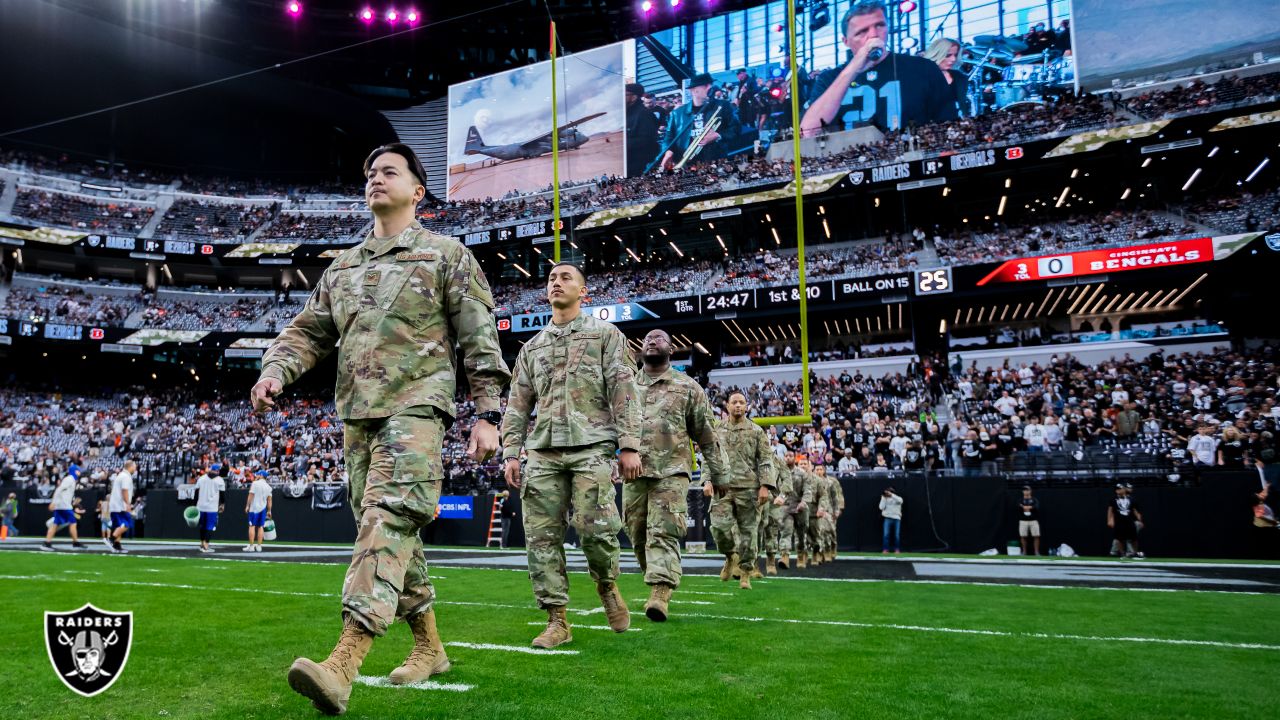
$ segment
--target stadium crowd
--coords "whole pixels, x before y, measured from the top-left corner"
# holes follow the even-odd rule
[[[12,212],[16,215],[39,223],[89,231],[120,234],[136,234],[142,230],[155,211],[154,207],[123,202],[99,202],[83,196],[19,187]]]

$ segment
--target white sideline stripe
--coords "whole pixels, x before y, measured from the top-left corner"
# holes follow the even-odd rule
[[[534,655],[575,655],[580,654],[575,650],[544,649],[522,646],[504,645],[484,643],[449,642],[445,646],[468,648],[469,649],[511,652]]]
[[[361,675],[356,678],[356,682],[370,687],[400,689],[433,690],[438,690],[456,692],[466,692],[476,687],[472,685],[452,683],[440,683],[432,681],[423,681],[405,684],[392,684],[388,676],[367,676]]]
[[[683,595],[715,596],[721,596],[730,597],[734,596],[734,593],[722,592],[712,592],[696,591],[678,590],[679,593]]]
[[[1225,595],[1268,596],[1276,593],[1251,591],[1180,588],[1114,587],[1080,585],[1028,584],[963,580],[892,579],[880,578],[831,578],[800,576],[777,576],[769,580],[860,584],[883,583],[974,586],[1011,588],[1123,592],[1221,594]],[[432,565],[436,568],[455,570],[528,573],[525,569],[444,565]],[[273,564],[271,560],[254,558],[220,558],[202,557],[201,562],[248,563]],[[113,557],[128,559],[191,562],[191,558],[133,554]],[[720,582],[715,575],[684,575],[683,582],[706,579]],[[342,567],[334,563],[306,562],[292,561],[288,565],[310,565],[326,567]],[[603,612],[603,607],[592,610],[580,610],[568,609],[570,613],[589,614]],[[8,550],[11,552],[47,556],[46,552],[34,550]],[[708,594],[733,595],[732,593],[699,593],[682,589],[677,592],[684,594]],[[587,572],[569,571],[573,575],[589,575]],[[226,569],[222,567],[205,567],[201,569],[217,570]],[[523,609],[525,606],[505,606],[493,605],[493,607],[513,607]],[[258,590],[253,592],[271,594],[269,590]],[[440,579],[445,576],[432,575],[432,579]],[[220,590],[233,590],[230,588],[209,588]],[[1259,567],[1235,565],[1230,567]]]
[[[733,616],[698,613],[688,613],[681,616],[755,623],[772,622],[791,624],[898,630],[1003,637],[1072,640],[1103,642],[1120,642],[1280,651],[1280,645],[1168,638],[1095,636],[919,626],[887,623],[861,623],[857,622]],[[308,597],[335,598],[336,594],[225,587],[209,587],[178,584],[131,581],[85,580],[44,575],[0,575],[0,580],[35,580],[169,588],[208,591],[221,591]],[[538,654],[577,653],[573,651],[538,650],[517,646],[486,646],[482,648],[464,643],[446,643],[451,645],[481,649],[499,649]],[[489,608],[532,610],[530,606],[459,601],[436,601],[437,605],[475,606]],[[594,611],[576,611],[581,615],[603,610],[598,608]],[[643,615],[640,611],[631,615]]]
[[[613,629],[606,625],[572,625],[571,629],[584,629],[608,631],[613,631]],[[540,621],[529,621],[527,624],[531,626],[543,626],[547,623]],[[626,630],[626,632],[640,632],[642,629],[633,627]]]
[[[668,601],[673,604],[680,604],[706,606],[713,606],[717,604],[715,602],[692,600],[672,599]],[[647,602],[647,598],[637,598],[630,601],[636,603],[643,603]]]

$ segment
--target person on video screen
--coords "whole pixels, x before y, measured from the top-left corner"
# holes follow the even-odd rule
[[[956,97],[937,64],[924,58],[889,52],[886,46],[888,31],[885,7],[878,2],[861,2],[852,6],[843,19],[844,41],[852,56],[843,67],[830,69],[820,74],[814,84],[811,101],[801,121],[802,134],[810,135],[822,129],[841,130],[870,124],[886,132],[912,126],[957,119]]]

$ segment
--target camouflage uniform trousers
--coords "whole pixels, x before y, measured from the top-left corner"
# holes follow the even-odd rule
[[[786,508],[782,508],[783,512],[781,525],[779,542],[783,553],[790,553],[793,549],[798,554],[807,552],[808,547],[807,543],[808,531],[808,509],[800,510],[794,513],[789,512]]]
[[[785,508],[774,505],[772,498],[758,507],[757,540],[758,555],[773,555],[778,552],[779,544],[779,539]]]
[[[684,475],[676,475],[660,479],[644,477],[623,484],[624,523],[643,574],[647,585],[663,584],[678,588],[682,574],[680,554],[680,541],[686,536],[688,511],[687,498],[689,479]]]
[[[726,555],[733,552],[738,554],[740,568],[749,572],[754,565],[757,553],[756,536],[758,517],[758,489],[727,489],[720,495],[713,498],[710,513],[712,536],[717,548]]]
[[[837,539],[835,519],[834,514],[820,519],[821,529],[820,534],[822,541],[821,549],[828,551],[836,551]]]
[[[419,531],[434,519],[443,477],[441,450],[444,432],[443,422],[431,409],[412,409],[388,418],[344,421],[345,460],[349,477],[350,503],[357,522],[357,534],[351,563],[345,578],[342,596],[343,612],[354,617],[371,632],[381,637],[396,619],[404,619],[431,609],[434,597]]]
[[[529,572],[534,594],[540,608],[567,606],[569,600],[564,541],[571,508],[573,525],[579,535],[592,580],[614,582],[619,574],[620,545],[618,535],[622,525],[616,505],[611,473],[615,447],[614,440],[589,445],[557,449],[533,449],[528,451],[528,461],[521,493]]]
[[[823,539],[823,519],[816,516],[816,506],[811,506],[808,512],[810,513],[807,519],[806,545],[810,553],[820,552],[824,548]]]

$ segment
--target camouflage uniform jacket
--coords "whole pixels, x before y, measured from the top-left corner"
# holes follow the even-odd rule
[[[772,491],[776,491],[775,471],[772,464],[773,455],[765,431],[749,419],[745,417],[737,423],[727,419],[718,429],[720,439],[728,458],[730,478],[729,487],[735,489],[750,489],[755,490],[762,486],[767,486]]]
[[[811,517],[815,517],[819,509],[833,513],[834,509],[830,484],[834,479],[829,476],[820,476],[816,473],[811,473],[811,479],[814,484],[814,502],[810,504],[810,513]]]
[[[528,449],[565,448],[614,441],[620,449],[640,451],[640,409],[625,336],[613,324],[583,313],[563,328],[550,323],[522,348],[516,360],[508,406],[502,428],[503,459],[518,458],[522,446]],[[536,403],[537,413],[530,432],[530,420]]]
[[[501,353],[492,309],[494,304],[484,273],[470,251],[454,239],[426,231],[415,221],[397,236],[380,240],[370,234],[360,244],[341,253],[321,277],[303,309],[277,337],[263,356],[261,378],[274,378],[287,386],[337,348],[339,353],[335,394],[338,414],[344,420],[388,417],[412,408],[434,407],[451,419],[455,414],[456,374],[454,344],[459,344],[477,413],[499,409],[501,393],[511,377]]]
[[[772,495],[775,498],[780,496],[786,498],[792,491],[792,483],[790,470],[786,465],[784,460],[776,455],[776,453],[771,453],[773,456],[773,463],[775,474],[775,488]]]
[[[828,476],[830,497],[833,513],[838,512],[843,510],[845,506],[845,501],[842,486],[838,477],[834,476]]]
[[[793,514],[797,512],[799,503],[803,501],[808,509],[814,505],[815,485],[815,476],[802,470],[798,467],[789,467],[791,483],[791,490],[785,495],[787,512]]]
[[[679,475],[692,476],[690,440],[696,441],[701,449],[707,467],[705,475],[716,486],[728,487],[727,460],[717,438],[713,414],[705,393],[697,382],[682,372],[670,368],[656,379],[642,370],[635,374],[637,398],[642,414],[640,441],[643,476],[653,478],[664,478]]]

